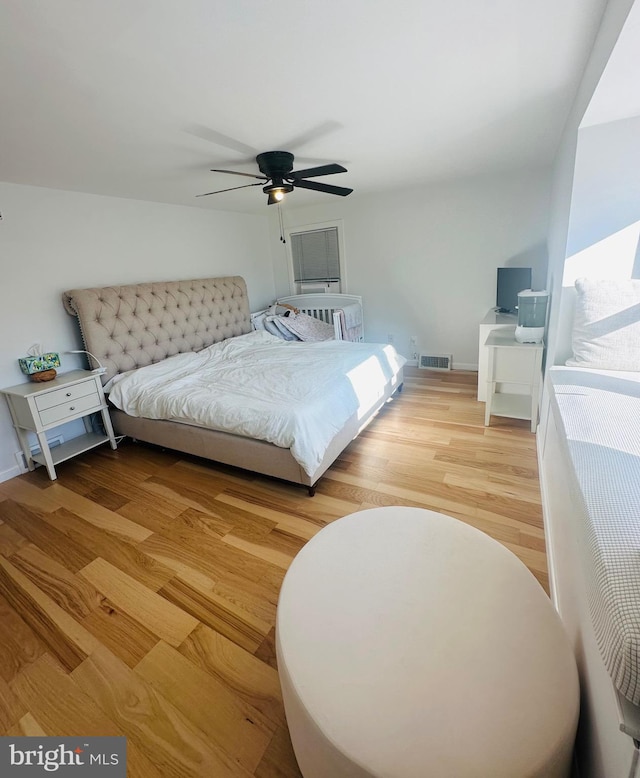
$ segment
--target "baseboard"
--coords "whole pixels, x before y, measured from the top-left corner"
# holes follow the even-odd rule
[[[17,464],[15,466],[7,470],[0,472],[0,483],[9,480],[18,476],[28,471],[22,469]]]

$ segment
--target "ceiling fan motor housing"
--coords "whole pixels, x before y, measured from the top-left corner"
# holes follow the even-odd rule
[[[269,178],[277,178],[282,179],[286,178],[293,169],[294,157],[292,153],[284,151],[269,151],[257,155],[256,161],[261,172]]]

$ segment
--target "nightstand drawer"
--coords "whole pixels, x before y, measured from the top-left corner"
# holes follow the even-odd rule
[[[40,420],[44,426],[54,423],[59,422],[95,407],[98,408],[102,406],[102,398],[96,390],[94,385],[93,391],[85,396],[74,398],[65,398],[67,401],[59,405],[39,411]]]
[[[65,404],[80,397],[92,394],[97,396],[96,385],[94,380],[80,382],[72,386],[63,387],[47,392],[35,397],[35,404],[39,412],[55,406]]]

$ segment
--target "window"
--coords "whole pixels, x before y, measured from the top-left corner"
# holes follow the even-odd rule
[[[345,281],[342,263],[343,256],[340,224],[336,223],[325,223],[288,229],[288,244],[290,248],[292,287],[292,293],[339,292],[344,291]]]

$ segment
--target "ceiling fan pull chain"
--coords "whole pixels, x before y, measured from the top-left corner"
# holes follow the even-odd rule
[[[280,241],[284,244],[286,244],[286,241],[284,237],[284,233],[283,218],[281,206],[280,202],[278,202],[277,205],[279,217],[280,233]]]

